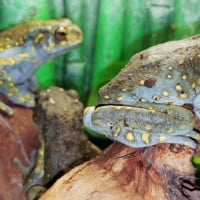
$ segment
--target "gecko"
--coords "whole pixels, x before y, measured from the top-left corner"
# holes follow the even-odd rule
[[[44,63],[57,56],[64,54],[78,46],[82,41],[83,37],[80,28],[74,24],[68,19],[57,19],[59,20],[37,21],[31,21],[23,23],[4,31],[0,33],[0,93],[6,97],[11,103],[26,107],[35,107],[35,98],[34,93],[39,89],[34,74],[37,69]],[[1,101],[0,102],[0,110],[11,116],[13,115],[13,109]]]
[[[171,41],[151,47],[136,54],[131,58],[126,66],[122,69],[120,73],[104,86],[99,89],[99,100],[96,106],[85,107],[83,121],[86,129],[94,131],[97,133],[105,135],[112,140],[120,142],[130,147],[137,148],[146,147],[162,143],[169,143],[186,145],[194,149],[197,145],[196,140],[200,140],[200,134],[194,128],[194,113],[200,120],[200,34],[192,37],[176,41]],[[185,108],[188,106],[192,107],[192,111]]]

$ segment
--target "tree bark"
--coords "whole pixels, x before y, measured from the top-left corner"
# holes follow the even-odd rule
[[[186,146],[169,144],[161,144],[145,148],[136,149],[127,147],[119,143],[114,143],[100,155],[94,159],[75,168],[60,178],[39,200],[48,200],[52,199],[57,200],[86,200],[90,199],[95,200],[119,200],[123,199],[128,200],[179,200],[192,199],[196,200],[200,199],[200,188],[195,185],[195,170],[192,164],[191,159],[194,154],[194,150]]]

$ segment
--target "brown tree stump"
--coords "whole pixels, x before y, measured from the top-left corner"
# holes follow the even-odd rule
[[[195,185],[195,170],[192,164],[191,159],[195,151],[183,145],[161,144],[145,148],[134,149],[125,146],[119,143],[114,143],[100,155],[94,159],[75,168],[60,178],[39,200],[48,200],[52,199],[57,200],[108,200],[161,200],[179,200],[192,199],[196,200],[200,199],[200,188]]]

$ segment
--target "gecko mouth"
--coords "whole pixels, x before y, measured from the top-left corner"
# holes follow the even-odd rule
[[[69,52],[70,51],[80,46],[81,42],[82,41],[78,41],[75,43],[70,43],[64,48],[60,47],[63,48],[59,51],[56,49],[50,49],[48,53],[49,54],[53,56],[56,54],[57,57],[59,55],[57,54],[62,55]]]

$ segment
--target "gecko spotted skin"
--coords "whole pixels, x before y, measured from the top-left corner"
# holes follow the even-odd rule
[[[34,93],[37,89],[37,83],[34,76],[34,73],[39,66],[44,63],[50,59],[63,54],[69,51],[74,48],[81,43],[82,39],[82,34],[81,30],[68,19],[59,19],[61,20],[37,21],[33,21],[22,24],[0,33],[0,93],[7,97],[12,103],[26,107],[34,107],[35,104]],[[2,102],[0,102],[0,110],[3,111],[9,115],[13,115],[13,110],[8,106]]]
[[[125,67],[115,78],[99,90],[99,101],[97,107],[87,107],[84,112],[84,124],[86,128],[105,135],[111,139],[118,141],[132,147],[144,147],[161,143],[173,143],[186,145],[192,148],[196,148],[196,140],[200,140],[200,134],[193,129],[194,125],[194,118],[193,113],[181,106],[188,105],[192,105],[195,115],[200,119],[200,37],[199,35],[178,41],[173,41],[154,46],[133,56]]]

